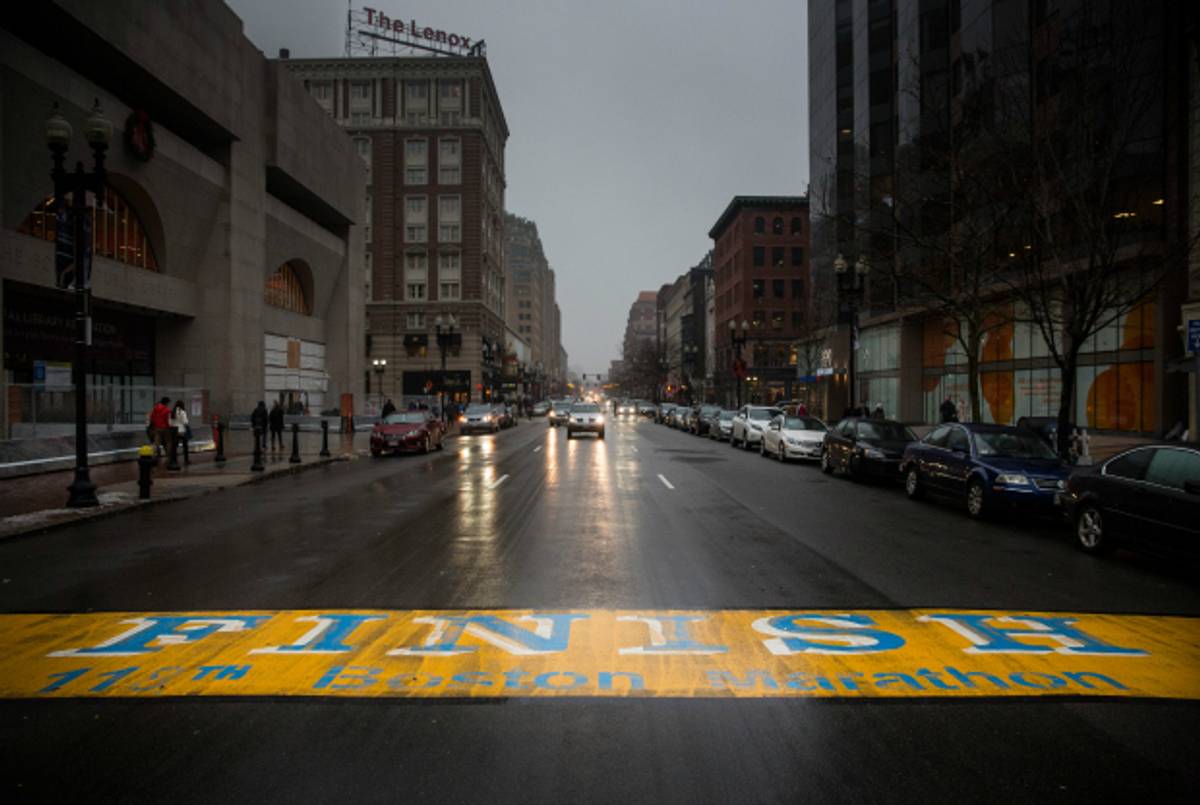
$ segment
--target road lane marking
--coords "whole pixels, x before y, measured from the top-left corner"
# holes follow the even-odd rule
[[[636,453],[637,451],[638,453],[638,448],[635,446],[631,446],[632,451]]]
[[[1200,700],[1200,618],[942,609],[906,610],[629,611],[548,610],[393,611],[334,610],[0,615],[0,698],[185,696],[362,696],[429,697],[568,696],[915,698],[957,698],[1071,696]]]
[[[540,445],[536,447],[535,447],[533,451],[535,453],[539,452],[542,450],[542,446]]]
[[[491,490],[496,488],[508,479],[509,475],[506,474],[501,476],[486,487],[487,489]]]
[[[669,489],[673,490],[675,488],[661,473],[657,476],[661,482]]]

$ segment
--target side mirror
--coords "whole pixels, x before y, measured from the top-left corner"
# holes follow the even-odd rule
[[[1200,495],[1200,479],[1195,480],[1185,480],[1183,485],[1185,492],[1195,495]]]

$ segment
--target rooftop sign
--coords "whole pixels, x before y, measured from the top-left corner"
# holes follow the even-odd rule
[[[373,41],[370,50],[375,51],[377,45],[391,46],[393,50],[397,48],[414,48],[447,55],[468,56],[484,56],[484,42],[461,34],[422,24],[415,19],[404,20],[399,17],[392,17],[379,9],[364,7],[361,12],[351,12],[348,21],[348,39],[355,34]]]

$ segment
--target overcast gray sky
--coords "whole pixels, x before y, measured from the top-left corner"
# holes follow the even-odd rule
[[[486,40],[490,64],[510,130],[507,148],[507,210],[536,221],[555,275],[570,366],[584,372],[606,371],[618,353],[628,309],[639,290],[654,290],[700,260],[711,246],[706,233],[734,194],[803,194],[808,180],[806,4],[803,0],[432,0],[355,0],[354,8],[375,7],[392,16]],[[346,0],[227,0],[244,22],[247,36],[270,57],[287,46],[295,57],[335,57],[344,53]]]

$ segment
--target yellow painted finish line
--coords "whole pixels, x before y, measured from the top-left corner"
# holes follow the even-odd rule
[[[798,697],[947,697],[1084,696],[1200,699],[1200,618],[932,609],[869,611],[593,611],[571,610],[375,611],[340,610],[0,615],[0,697],[261,696],[501,697],[521,696]]]

